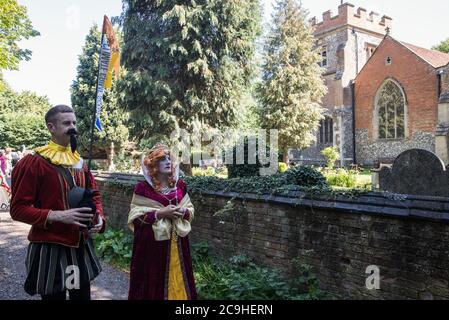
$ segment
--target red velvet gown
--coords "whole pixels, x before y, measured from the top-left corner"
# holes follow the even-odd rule
[[[168,288],[170,252],[170,240],[160,241],[156,241],[153,232],[152,225],[155,221],[155,217],[154,212],[148,212],[145,217],[135,219],[133,222],[134,226],[134,241],[130,272],[130,277],[129,300],[164,300],[168,299]],[[179,253],[179,257],[186,294],[188,299],[196,299],[197,295],[193,273],[189,241],[188,236],[184,237],[177,237],[177,245]],[[135,188],[134,193],[151,199],[157,201],[163,205],[175,204],[176,198],[179,203],[187,192],[185,183],[181,180],[177,181],[177,190],[165,195],[158,193],[146,182],[139,182]],[[185,214],[184,219],[189,219],[189,213]]]

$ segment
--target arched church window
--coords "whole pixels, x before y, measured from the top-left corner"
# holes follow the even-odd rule
[[[377,101],[376,106],[378,122],[378,135],[379,139],[397,139],[404,138],[405,134],[405,98],[402,89],[393,80],[388,80],[379,90],[377,97]]]

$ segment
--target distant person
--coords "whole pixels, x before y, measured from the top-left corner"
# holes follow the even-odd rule
[[[3,175],[6,176],[7,171],[7,159],[6,159],[4,150],[0,150],[0,170]]]
[[[6,159],[6,176],[9,176],[11,174],[12,168],[12,149],[10,148],[5,148],[5,152],[4,155]]]
[[[9,207],[10,199],[11,192],[10,194],[10,189],[6,180],[6,178],[2,171],[0,169],[0,211],[8,211]]]
[[[19,156],[18,152],[12,152],[12,158],[11,163],[13,169],[19,160]]]

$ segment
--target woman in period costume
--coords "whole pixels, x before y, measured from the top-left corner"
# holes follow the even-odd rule
[[[131,263],[129,300],[183,300],[196,299],[197,295],[193,273],[188,235],[191,229],[191,224],[194,214],[194,208],[187,193],[186,185],[178,176],[179,168],[174,157],[167,146],[158,144],[148,154],[142,158],[142,169],[146,181],[140,182],[135,187],[128,220],[128,225],[134,232],[134,243]]]

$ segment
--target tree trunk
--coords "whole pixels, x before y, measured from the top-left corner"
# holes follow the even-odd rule
[[[184,174],[188,176],[192,176],[192,166],[189,162],[189,164],[180,163],[180,168],[184,173]]]
[[[289,166],[289,158],[288,149],[290,148],[286,147],[285,147],[283,151],[283,162],[287,164],[288,168]]]

